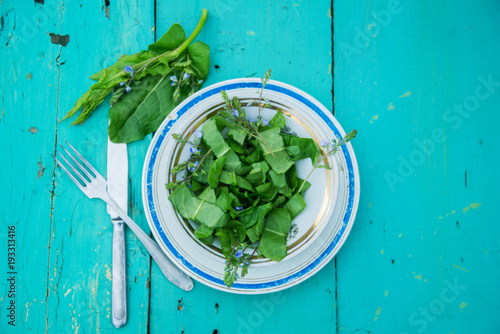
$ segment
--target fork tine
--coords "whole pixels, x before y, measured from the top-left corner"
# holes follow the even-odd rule
[[[84,173],[89,179],[90,180],[92,180],[94,178],[86,169],[86,168],[81,165],[71,154],[64,146],[60,145],[61,147],[68,155],[77,165]],[[71,167],[71,164],[70,165]]]
[[[66,143],[74,152],[84,163],[96,176],[100,176],[102,177],[97,171],[82,155],[71,145],[65,140]]]
[[[67,164],[76,175],[77,175],[81,182],[85,184],[86,185],[88,185],[89,182],[85,179],[73,165],[58,151],[56,149],[56,151],[59,155]]]
[[[84,192],[85,192],[85,190],[84,188],[64,166],[55,156],[51,154],[54,158],[59,166],[63,169],[75,184]]]

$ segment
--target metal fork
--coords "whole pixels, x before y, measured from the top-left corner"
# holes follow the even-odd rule
[[[54,159],[86,196],[90,198],[99,198],[103,200],[117,212],[119,216],[135,234],[148,251],[167,279],[185,291],[190,291],[193,287],[193,283],[190,277],[181,271],[163,252],[160,248],[116,203],[107,192],[107,182],[87,160],[75,149],[66,141],[65,141],[74,153],[84,164],[88,170],[79,162],[74,157],[64,146],[60,145],[61,147],[77,167],[76,169],[60,152],[56,150],[56,154],[62,158],[73,173],[73,174],[53,155]],[[85,178],[82,173],[86,176]]]

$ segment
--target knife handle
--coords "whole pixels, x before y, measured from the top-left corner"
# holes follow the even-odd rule
[[[124,222],[113,222],[113,232],[112,277],[112,322],[115,327],[119,328],[125,325],[127,320],[126,286],[126,268],[125,247]]]

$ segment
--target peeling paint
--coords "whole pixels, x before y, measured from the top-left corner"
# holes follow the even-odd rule
[[[419,280],[422,280],[422,275],[420,274],[418,275],[416,275],[415,278]]]
[[[70,40],[70,36],[68,35],[60,35],[52,33],[49,33],[49,35],[51,39],[51,43],[63,46],[64,47],[66,47]]]
[[[454,264],[452,264],[453,267],[467,272],[471,272],[470,271],[464,268],[458,266]]]
[[[410,97],[411,93],[410,91],[403,94],[404,95],[399,96],[399,98],[403,98]]]
[[[482,203],[471,203],[470,205],[463,209],[463,214],[464,214],[471,209],[475,209],[474,210],[478,208],[481,204]]]
[[[253,31],[247,31],[246,33],[249,35],[254,36],[255,34],[255,32]]]
[[[468,304],[464,302],[462,302],[459,307],[460,311],[462,311]]]
[[[370,122],[372,125],[374,120],[378,120],[379,118],[379,114],[375,114],[377,115],[374,115],[370,121]]]
[[[106,278],[110,281],[112,280],[112,276],[110,268],[107,264],[105,264],[106,272]]]
[[[394,110],[395,108],[395,107],[392,102],[391,102],[388,107],[388,110]]]

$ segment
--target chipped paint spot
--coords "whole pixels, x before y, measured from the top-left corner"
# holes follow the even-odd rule
[[[459,307],[460,311],[462,311],[468,304],[464,302],[462,302]]]
[[[401,233],[397,236],[401,238],[403,234]]]
[[[106,278],[111,281],[112,280],[112,276],[110,268],[107,264],[105,264],[106,272]]]
[[[38,179],[42,176],[43,176],[45,168],[43,166],[41,160],[38,163],[38,165],[39,169],[37,173]]]
[[[255,32],[250,30],[250,31],[245,32],[249,35],[254,36],[255,34]]]
[[[468,207],[464,208],[463,211],[464,214],[471,209],[475,209],[474,210],[478,208],[481,204],[482,203],[471,203]]]
[[[384,250],[382,249],[381,251],[381,255],[383,255],[384,254]]]
[[[427,282],[428,280],[429,279],[424,279],[424,282]]]
[[[387,289],[384,293],[384,296],[387,297],[388,295],[388,291]]]
[[[374,321],[377,321],[378,319],[378,317],[376,315],[374,318]]]
[[[456,213],[456,210],[452,210],[452,214],[451,212],[452,215]]]
[[[330,63],[328,66],[328,75],[330,75],[331,74],[332,66]]]
[[[64,295],[65,298],[72,290],[73,289],[68,289]]]
[[[52,33],[49,33],[49,35],[51,39],[51,43],[63,46],[64,47],[66,47],[70,40],[70,36],[68,35],[60,35]]]
[[[31,134],[34,134],[38,132],[38,129],[35,127],[29,127],[31,128],[27,131],[31,132]]]
[[[379,119],[379,115],[377,114],[375,115],[374,115],[370,121],[370,122],[372,125],[374,120],[378,120]]]
[[[452,264],[453,267],[467,272],[471,272],[470,271],[464,268],[458,266],[454,264]]]
[[[388,110],[394,110],[395,108],[395,107],[392,102],[391,102],[388,107]]]
[[[32,73],[28,73],[26,76],[26,79],[31,80],[32,78]]]
[[[370,30],[377,25],[376,24],[375,22],[370,24],[369,24],[367,28],[369,29],[367,30]]]
[[[327,16],[330,18],[333,18],[331,8],[328,8]]]
[[[410,91],[403,94],[404,95],[399,96],[399,98],[403,98],[410,97],[411,93]]]
[[[411,254],[409,254],[408,257],[411,257]]]
[[[371,207],[372,206],[370,202],[368,202],[368,207]]]
[[[294,7],[298,7],[300,5],[298,4],[294,4]]]
[[[418,275],[416,275],[415,278],[419,280],[422,280],[422,275],[420,274]]]

